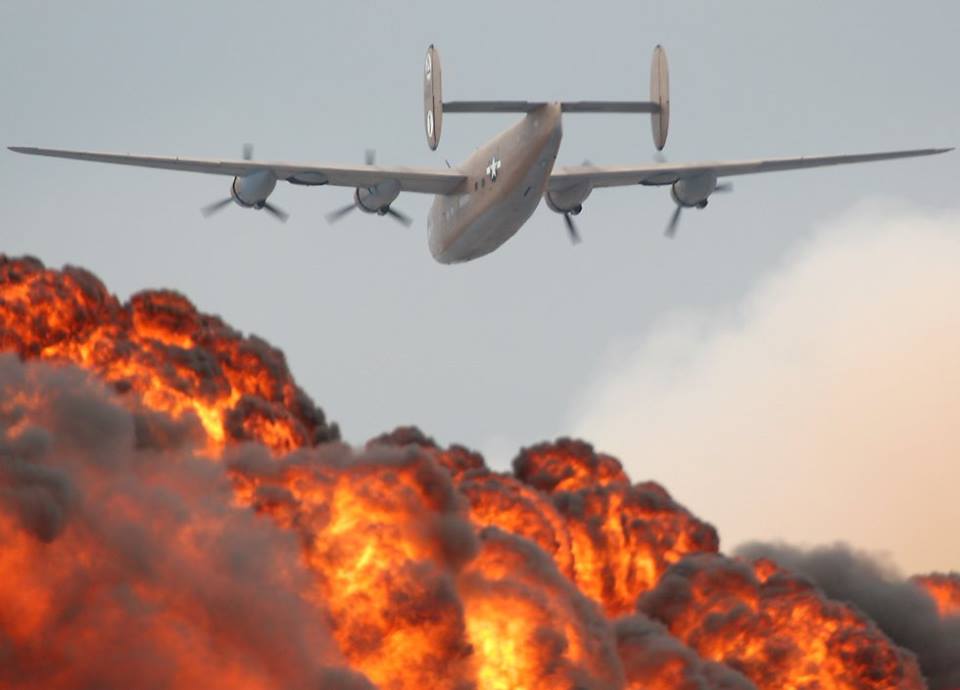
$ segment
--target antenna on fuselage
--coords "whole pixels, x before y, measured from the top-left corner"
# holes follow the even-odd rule
[[[442,80],[440,58],[437,49],[431,44],[427,51],[424,66],[424,121],[427,143],[432,151],[438,148],[441,133],[443,113],[527,113],[542,106],[547,102],[525,101],[464,101],[444,102],[442,98]],[[657,150],[662,150],[666,143],[669,125],[670,105],[668,65],[665,50],[658,44],[654,50],[651,66],[650,101],[560,101],[561,111],[575,113],[650,113],[653,141]]]

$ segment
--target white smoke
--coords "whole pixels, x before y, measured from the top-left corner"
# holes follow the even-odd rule
[[[623,459],[631,477],[654,476],[695,512],[719,525],[727,546],[749,539],[784,539],[798,544],[843,540],[869,550],[888,553],[910,573],[960,567],[960,542],[955,535],[960,516],[960,215],[934,215],[866,206],[821,229],[739,303],[717,313],[672,315],[637,343],[618,343],[574,410],[573,431]]]

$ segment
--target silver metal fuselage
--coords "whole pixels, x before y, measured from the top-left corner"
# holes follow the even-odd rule
[[[543,195],[557,156],[562,136],[560,103],[549,103],[526,114],[522,120],[479,149],[457,169],[468,177],[463,188],[453,195],[436,197],[428,216],[428,242],[431,253],[437,261],[447,264],[468,261],[492,252],[513,236],[535,211]]]

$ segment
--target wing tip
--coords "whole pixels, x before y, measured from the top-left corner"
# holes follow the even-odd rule
[[[950,152],[955,150],[955,147],[935,147],[919,149],[911,149],[902,151],[903,154],[907,156],[923,156],[938,155]]]

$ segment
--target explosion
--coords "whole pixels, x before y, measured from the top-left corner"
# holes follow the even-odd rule
[[[884,633],[850,606],[826,599],[811,583],[785,572],[771,561],[759,560],[751,564],[729,560],[719,556],[703,555],[689,558],[667,573],[654,590],[641,597],[641,610],[667,623],[669,630],[707,658],[725,662],[754,679],[760,687],[796,689],[874,687],[892,690],[924,687],[918,667],[885,639]]]
[[[168,291],[147,291],[134,295],[128,304],[121,305],[96,277],[85,270],[68,266],[62,271],[49,271],[36,259],[12,260],[0,255],[0,351],[12,351],[24,358],[69,361],[92,371],[122,392],[130,390],[149,409],[168,412],[175,419],[193,413],[203,425],[210,453],[215,453],[229,441],[256,439],[278,453],[338,438],[337,427],[326,424],[323,414],[294,383],[282,353],[256,337],[243,338],[218,318],[200,314],[184,296]]]
[[[36,259],[0,259],[0,377],[0,688],[291,688],[505,690],[540,689],[918,689],[926,686],[916,659],[856,607],[827,597],[819,587],[764,558],[731,559],[719,554],[718,534],[653,482],[632,483],[618,460],[580,441],[563,439],[522,449],[509,472],[492,471],[480,455],[461,446],[443,447],[415,428],[400,428],[355,448],[339,442],[337,429],[296,385],[279,351],[198,311],[183,296],[167,291],[141,292],[122,305],[91,273],[78,269],[48,270]],[[943,604],[940,585],[925,577],[918,582]]]
[[[914,582],[926,591],[936,602],[940,613],[943,617],[954,616],[960,616],[960,573],[935,573],[930,575],[917,576],[913,578]]]

